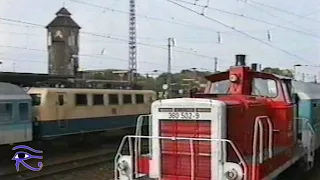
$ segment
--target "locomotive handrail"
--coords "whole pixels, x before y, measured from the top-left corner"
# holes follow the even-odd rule
[[[316,139],[316,133],[308,118],[299,117],[294,119],[302,120],[301,122],[300,120],[298,125],[299,125],[301,132],[298,132],[302,134],[301,139],[301,143],[307,154],[307,162],[308,160],[307,170],[314,166],[315,147]],[[312,134],[307,138],[311,138],[306,140],[310,140],[311,141],[306,143],[304,137],[304,132],[305,128],[307,128],[309,133]],[[300,124],[301,123],[303,124]]]
[[[316,133],[308,118],[300,117],[294,118],[297,120],[303,120],[304,123],[307,124],[308,127],[311,131],[313,135]],[[318,123],[317,125],[319,125]]]
[[[255,179],[256,171],[256,158],[257,144],[257,134],[259,130],[259,133],[259,156],[259,163],[262,163],[263,161],[263,151],[264,153],[263,144],[263,127],[262,120],[265,118],[268,124],[268,136],[269,134],[268,141],[268,148],[269,158],[272,158],[273,154],[273,147],[272,149],[273,141],[273,127],[271,121],[268,116],[259,116],[255,118],[254,130],[253,141],[253,148],[252,167],[253,165],[252,172],[252,178]]]
[[[143,138],[148,139],[155,139],[170,140],[174,141],[181,140],[189,140],[190,144],[191,152],[192,153],[193,145],[193,141],[207,141],[211,142],[215,141],[218,142],[222,142],[230,144],[232,149],[233,149],[240,162],[240,163],[243,167],[243,180],[247,180],[247,176],[248,168],[246,163],[243,157],[238,149],[235,144],[231,141],[227,139],[215,139],[201,138],[197,138],[177,137],[169,137],[149,136],[142,136],[126,135],[122,140],[115,156],[114,163],[114,179],[117,179],[118,176],[117,167],[118,162],[117,161],[122,155],[121,151],[127,139],[129,140],[129,145],[132,143],[130,143],[132,138],[136,138],[143,139]],[[129,146],[129,152],[131,156],[133,154],[130,147]],[[131,172],[129,179],[133,180],[133,175]],[[191,173],[191,178],[194,179],[194,172]],[[194,162],[192,162],[190,167],[194,167]],[[192,154],[191,158],[194,158]]]
[[[147,117],[148,119],[149,120],[152,115],[150,114],[148,115],[140,115],[137,119],[136,132],[136,136],[141,136],[142,127],[143,125],[144,117]],[[135,160],[135,172],[137,175],[137,169],[138,165],[137,158],[137,154],[140,155],[141,155],[141,138],[138,138],[135,142],[135,152],[134,150],[135,154],[134,156]],[[151,148],[149,145],[150,149],[149,147],[149,152],[151,152]],[[149,131],[150,133],[150,128]]]

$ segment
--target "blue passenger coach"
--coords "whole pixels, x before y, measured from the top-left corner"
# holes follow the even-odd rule
[[[298,95],[299,101],[298,106],[299,108],[297,112],[298,112],[298,117],[309,121],[311,126],[312,126],[316,134],[316,149],[319,147],[320,143],[320,90],[320,84],[313,83],[307,82],[296,81],[292,81],[293,88],[295,93]]]
[[[22,89],[18,86],[12,84],[0,82],[0,145],[18,143],[23,142],[32,141],[33,137],[32,124],[32,105],[31,107],[32,100],[30,96]]]

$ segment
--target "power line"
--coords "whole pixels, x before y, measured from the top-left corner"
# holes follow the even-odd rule
[[[122,41],[128,42],[129,41],[124,39],[112,37],[111,36],[107,36],[99,34],[88,32],[82,32],[82,34],[86,34],[90,35],[95,36],[106,38],[113,39],[117,40]],[[196,56],[210,59],[214,59],[216,57],[210,56],[208,56],[196,53],[193,53],[185,51],[178,50],[174,50],[172,51],[183,53],[192,55]],[[145,43],[137,42],[137,44],[138,44],[151,47],[167,50],[167,48],[163,46],[158,46]]]
[[[274,13],[269,12],[262,8],[254,4],[248,3],[245,1],[241,1],[248,5],[265,13],[273,17],[287,22],[284,24],[290,24],[301,29],[305,30],[310,32],[309,29],[307,29],[305,28],[292,23],[293,22],[295,21],[288,21],[285,19],[273,14]],[[314,14],[313,12],[312,14]]]
[[[0,60],[15,61],[29,62],[34,63],[38,63],[47,64],[47,62],[34,60],[23,59],[9,58],[4,57],[0,57]],[[141,63],[147,64],[151,64],[165,66],[166,64],[155,63],[146,61],[141,61]],[[176,70],[181,70],[179,69],[184,68],[188,69],[191,67],[183,66],[171,66]],[[127,60],[125,59],[110,57],[107,58],[109,59],[121,61],[126,61],[127,63]],[[89,67],[93,68],[102,67],[100,66],[96,66],[86,65]],[[210,69],[202,68],[198,68],[196,69],[201,69],[207,71],[211,71]],[[94,56],[84,55],[78,55],[81,56],[87,56],[92,57]],[[105,57],[100,57],[103,58],[105,59]],[[98,58],[97,56],[96,58]]]
[[[226,32],[218,31],[214,29],[206,27],[198,26],[199,25],[189,24],[191,23],[183,20],[181,20],[171,21],[167,19],[164,19],[155,17],[147,16],[143,14],[136,13],[136,17],[137,16],[144,18],[153,20],[160,21],[172,24],[179,25],[192,28],[200,29],[209,31],[217,33],[217,32],[224,33],[229,33],[233,31]],[[115,9],[108,7],[98,5],[85,2],[77,0],[68,0],[70,1],[88,6],[89,6],[102,9],[109,11],[114,12],[125,14],[129,14],[129,12],[124,11]],[[248,32],[250,31],[245,31]],[[179,23],[180,22],[182,23]],[[186,23],[188,24],[185,24]]]
[[[241,32],[241,34],[244,34],[249,37],[259,41],[278,50],[285,52],[285,53],[298,58],[298,59],[303,60],[303,59],[289,52],[278,48],[259,39],[249,35],[243,32],[233,28],[220,22],[218,23],[222,24],[227,27],[233,29],[238,32]],[[80,32],[83,34],[88,34],[94,36],[100,37],[117,40],[125,42],[128,42],[128,40],[123,39],[114,37],[97,34],[89,32]],[[173,50],[176,52],[178,52],[192,55],[210,59],[214,59],[214,57],[202,55],[201,54],[188,52],[175,49]],[[165,47],[159,46],[143,43],[137,43],[139,44],[151,47],[158,48],[166,50],[168,49]],[[30,23],[29,22],[19,21],[19,23],[28,24],[33,24],[38,26],[39,27],[45,27],[41,25],[40,24]],[[38,51],[40,51],[36,49],[24,48],[23,49]],[[17,22],[16,20],[10,19],[5,19],[9,21]],[[10,47],[10,46],[0,45],[0,46],[5,47]],[[21,50],[21,47],[15,47],[11,46],[12,48],[20,48]],[[180,6],[181,6],[180,4],[173,2],[171,3],[177,4]],[[191,9],[194,12],[198,14],[200,14],[199,13]],[[205,16],[205,17],[210,19],[210,18],[210,17]],[[215,20],[213,19],[211,19],[211,20]],[[221,59],[220,57],[219,59]],[[305,59],[304,61],[306,61]]]
[[[194,10],[184,6],[178,3],[174,2],[174,0],[166,0],[178,6],[188,10],[199,15],[203,16],[208,19],[217,23],[230,29],[232,29],[237,32],[246,36],[250,38],[260,42],[269,46],[284,53],[294,57],[303,61],[310,62],[286,50],[284,50],[266,42],[260,39],[250,35],[235,28],[221,22],[215,19],[209,17]],[[311,64],[313,64],[312,62]]]
[[[28,22],[17,20],[15,20],[7,18],[1,18],[0,16],[0,20],[8,21],[13,22],[26,24],[39,27],[45,27],[45,26],[38,24]]]
[[[301,18],[312,21],[318,23],[320,23],[320,21],[319,21],[315,19],[308,18],[301,15],[297,14],[296,13],[285,10],[272,6],[268,5],[252,0],[242,0],[243,2],[248,3],[248,1],[258,5],[270,8],[278,11],[283,12],[287,14],[295,16]]]
[[[116,38],[109,35],[107,36],[90,32],[79,32],[82,34],[87,34],[100,37],[111,39],[127,42],[129,41],[124,39],[118,38]],[[179,50],[175,50],[173,51],[178,52],[192,55],[205,58],[213,59],[214,57],[204,55],[196,53],[193,53]],[[35,26],[42,27],[46,27],[44,26],[39,24],[31,23],[23,21],[20,21],[12,19],[6,19],[7,21],[18,22],[24,24],[31,24]],[[146,46],[158,48],[167,50],[166,49],[166,47],[164,47],[153,45],[150,44],[137,42],[137,44],[143,45]],[[73,1],[75,0],[70,0]]]
[[[141,17],[158,21],[166,22],[167,23],[179,25],[193,28],[210,29],[212,31],[217,31],[212,29],[211,28],[207,28],[199,26],[188,24],[181,23],[173,21],[167,20],[168,19],[163,19],[155,17],[148,16],[141,14],[136,13],[136,17],[137,16]],[[116,12],[125,14],[129,14],[129,12],[124,11],[111,8],[102,6],[89,3],[77,0],[68,0],[70,1],[81,4],[85,5],[102,9],[107,10],[112,12]]]
[[[317,13],[320,11],[316,11],[312,12],[308,14],[304,15],[304,17],[306,17]],[[292,24],[293,26],[292,22],[294,22],[298,19],[294,19],[294,20],[286,22],[285,24]],[[275,27],[274,29],[276,29]]]
[[[320,39],[320,36],[318,36],[314,34],[307,32],[294,29],[286,27],[281,25],[275,24],[262,20],[246,16],[242,14],[239,14],[223,10],[215,8],[208,6],[199,5],[183,0],[173,0],[180,2],[193,5],[200,7],[209,9],[217,11],[228,14],[240,17],[262,23],[278,27],[289,30],[299,33],[307,35],[318,38]]]
[[[118,58],[105,55],[101,55],[87,54],[81,54],[78,56],[83,57],[88,57],[101,59],[105,59],[107,58],[113,60],[126,61],[127,63],[127,59]],[[0,47],[13,48],[18,49],[29,50],[43,52],[48,52],[45,50],[32,48],[22,47],[14,46],[4,45],[0,45]],[[160,65],[165,65],[166,67],[166,64],[156,63],[151,62],[147,61],[139,61],[139,63],[149,64]],[[40,61],[36,61],[24,60],[22,61],[31,62],[38,62],[45,63],[47,62]],[[184,68],[188,68],[190,67],[184,66],[173,66],[176,67]],[[200,68],[198,69],[208,70],[210,69]]]

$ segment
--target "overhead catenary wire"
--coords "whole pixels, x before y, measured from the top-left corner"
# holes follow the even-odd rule
[[[128,42],[127,41],[129,40],[114,37],[108,36],[103,35],[89,32],[81,32],[84,34],[106,38],[122,41]],[[204,55],[196,53],[189,52],[175,49],[172,51],[177,52],[178,52],[192,55],[204,58],[210,59],[214,59],[216,57]],[[151,47],[167,50],[168,49],[164,46],[161,46],[153,45],[145,43],[137,42],[137,44],[138,44]]]
[[[23,59],[15,58],[0,57],[0,60],[16,61],[26,62],[47,64],[47,62],[34,60]],[[100,57],[101,58],[106,59],[122,61],[128,61],[125,59],[118,58],[112,57]],[[178,66],[174,65],[173,68],[173,69],[178,70],[184,69],[188,69],[191,67],[183,66]],[[141,61],[141,63],[145,64],[149,64],[165,66],[166,64],[155,63],[146,61]],[[86,65],[87,67],[94,68],[101,68],[101,65],[94,66],[90,65]],[[196,68],[206,71],[212,71],[212,70],[204,68]],[[93,57],[95,56],[87,55],[79,55],[80,57],[83,56]],[[97,57],[94,58],[99,58],[99,57]]]
[[[318,10],[313,12],[312,12],[305,15],[304,17],[305,17],[318,13],[319,11]],[[297,19],[293,19],[295,20],[288,21],[283,25],[287,24],[291,24],[293,22],[297,21]],[[271,29],[269,30],[272,30],[277,29],[275,28]]]
[[[233,31],[224,32],[222,31],[218,31],[218,30],[207,27],[197,26],[199,25],[189,24],[192,23],[184,20],[177,20],[173,21],[156,17],[149,16],[142,14],[136,13],[136,16],[153,20],[160,21],[172,24],[179,25],[192,28],[200,29],[209,31],[217,33],[217,32],[224,33],[232,33]],[[90,3],[78,0],[68,0],[75,3],[82,4],[84,5],[102,9],[113,12],[121,13],[125,14],[129,14],[129,12],[124,11],[115,9],[113,8],[103,6]],[[251,30],[249,30],[245,32],[249,32]],[[260,30],[259,32],[261,32]]]
[[[149,16],[142,14],[136,13],[136,16],[144,18],[150,19],[167,23],[178,25],[194,28],[209,29],[211,31],[217,31],[210,28],[203,27],[191,24],[186,24],[185,25],[186,21],[182,21],[185,23],[181,23],[174,21],[169,20],[156,17]],[[115,8],[106,7],[90,3],[82,1],[76,0],[68,0],[79,4],[81,4],[89,6],[106,10],[113,12],[115,12],[124,14],[128,14],[130,13],[125,11],[114,9]]]
[[[284,53],[291,56],[303,61],[313,64],[315,64],[314,63],[303,58],[286,50],[282,49],[264,41],[260,39],[250,35],[242,31],[228,25],[213,18],[209,17],[194,10],[178,3],[173,0],[167,0],[167,1],[176,5],[180,7],[190,11],[194,13],[202,16],[206,18],[223,26],[233,30],[241,34],[246,36],[251,39],[255,40],[266,45]]]
[[[128,42],[128,40],[114,37],[107,35],[103,35],[91,32],[80,32],[80,34],[87,34],[89,35],[101,37],[111,39],[127,42]],[[177,50],[176,49],[172,51],[183,53],[200,57],[205,58],[212,59],[215,57],[211,56],[208,56],[192,52]],[[5,20],[9,21],[16,22],[24,24],[34,25],[35,26],[42,27],[44,28],[46,26],[42,25],[18,20],[11,19],[5,18]],[[167,50],[165,46],[158,46],[146,43],[137,42],[137,44],[138,44],[151,47],[163,49]],[[0,19],[2,19],[1,17]]]
[[[246,3],[250,2],[262,6],[272,9],[276,10],[280,12],[281,12],[294,16],[304,19],[318,23],[320,23],[320,21],[318,20],[309,18],[302,15],[296,14],[296,13],[285,10],[272,6],[261,3],[254,0],[240,0]]]
[[[77,56],[84,57],[88,57],[102,59],[108,59],[121,61],[125,61],[127,62],[129,60],[125,59],[119,58],[106,55],[90,54],[81,54]],[[14,46],[4,45],[0,45],[0,47],[4,47],[11,48],[27,50],[43,52],[46,53],[47,51],[45,50],[32,48],[22,47]],[[148,61],[138,61],[145,64],[149,64],[165,66],[167,65],[163,63],[156,63]],[[31,62],[48,63],[43,61],[26,60],[22,60],[20,61]],[[186,66],[178,66],[176,65],[171,67],[182,68],[190,68]],[[4,58],[0,57],[0,59],[15,60],[11,58]],[[202,68],[196,68],[199,69],[210,71],[210,69]],[[17,60],[19,59],[14,59]]]
[[[179,37],[176,39],[179,39],[179,42],[194,43],[202,43],[206,44],[207,43],[213,44],[217,44],[220,43],[213,40],[214,41],[209,41],[208,39],[202,40],[192,40],[192,37],[184,37]],[[31,36],[39,36],[43,37],[44,34],[36,33],[28,33],[20,32],[8,31],[4,31],[0,30],[0,34],[2,33],[13,34]],[[165,42],[166,41],[166,37],[160,38],[144,37],[140,37],[140,36],[136,39],[141,40],[139,39],[154,41],[161,41]],[[86,38],[85,41],[89,41],[104,42],[109,42],[111,41],[92,39],[88,39],[85,37],[83,38]],[[126,38],[129,36],[122,35],[108,34],[113,37],[119,37]],[[187,50],[185,49],[189,50],[194,48],[179,47],[175,47]],[[198,39],[200,38],[194,37],[194,39]],[[220,39],[216,40],[218,41]],[[84,34],[79,34],[82,35]]]
[[[101,37],[109,39],[117,40],[119,41],[128,42],[128,40],[115,37],[113,37],[109,35],[104,35],[88,32],[81,32],[81,34],[85,34],[95,36]],[[208,56],[196,53],[193,51],[194,52],[189,52],[175,49],[173,51],[182,53],[196,56],[209,59],[213,59],[215,57],[211,56]],[[138,44],[151,47],[167,50],[165,46],[159,46],[146,43],[137,42],[137,44]],[[194,50],[191,48],[187,48],[179,47],[182,49],[189,50]],[[4,47],[6,46],[4,45],[0,45],[0,46]],[[32,48],[30,49],[29,47],[29,50],[32,50]],[[5,47],[10,47],[11,46],[7,46]]]
[[[161,47],[162,50],[164,47]],[[196,55],[194,53],[191,54]],[[190,54],[189,51],[188,54]],[[30,25],[32,26],[31,23]],[[143,43],[146,44],[148,43]],[[21,22],[20,20],[19,22]],[[211,58],[210,56],[209,58]],[[33,23],[32,22],[32,24],[33,24]],[[40,26],[41,28],[41,25]],[[243,32],[243,31],[242,30],[242,32]],[[105,37],[106,37],[106,36],[105,35]],[[110,39],[110,38],[109,37],[109,39]],[[153,44],[153,46],[154,46],[154,45]],[[220,57],[220,59],[221,59],[221,58]]]
[[[172,0],[175,1],[192,5],[204,8],[208,8],[206,9],[217,11],[228,14],[235,16],[241,17],[247,19],[258,22],[270,25],[281,28],[292,31],[303,34],[317,38],[319,38],[320,40],[320,36],[313,34],[309,32],[302,31],[294,29],[278,24],[271,23],[266,21],[251,17],[247,16],[243,14],[240,14],[227,11],[215,8],[209,6],[205,6],[192,3],[185,0]],[[204,15],[204,13],[201,13],[201,15]]]
[[[264,13],[269,15],[279,20],[282,20],[286,22],[286,23],[282,25],[284,25],[289,24],[298,28],[305,30],[307,32],[311,32],[308,28],[302,27],[292,23],[295,21],[287,21],[286,19],[282,18],[281,17],[270,12],[261,7],[258,6],[258,5],[250,3],[246,3],[245,1],[240,1],[243,2],[245,4],[250,6],[254,8],[255,9],[259,10],[259,12],[264,12]],[[309,14],[307,15],[305,15],[305,17],[309,15],[311,15]],[[300,19],[302,18],[297,17]]]

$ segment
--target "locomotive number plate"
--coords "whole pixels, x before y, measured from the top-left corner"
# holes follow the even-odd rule
[[[168,114],[168,118],[171,119],[199,119],[200,117],[200,113],[198,112],[169,112]]]

